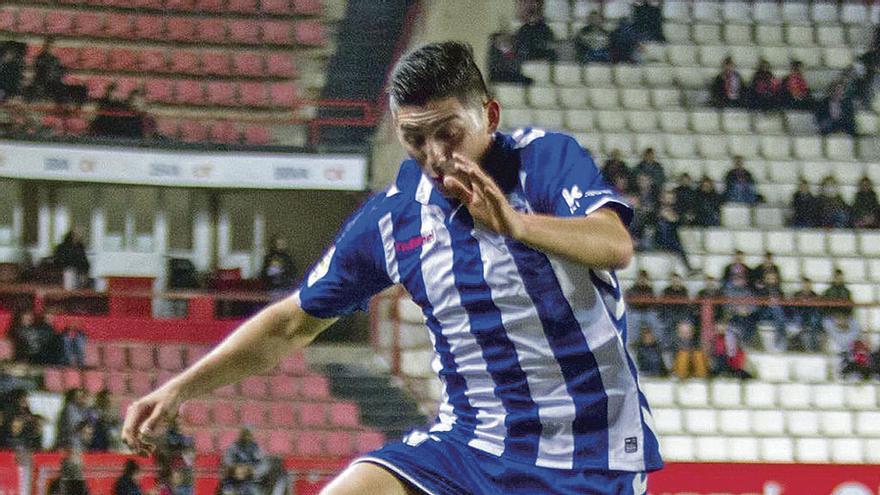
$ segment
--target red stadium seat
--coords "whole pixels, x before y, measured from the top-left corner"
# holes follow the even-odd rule
[[[321,15],[322,9],[321,0],[294,0],[294,9],[297,14],[304,15]]]
[[[227,428],[219,431],[216,437],[216,445],[219,451],[225,451],[231,444],[235,442],[238,437],[239,433],[239,429],[231,429]]]
[[[166,344],[160,346],[157,350],[157,363],[161,369],[165,370],[176,371],[182,369],[183,363],[182,349],[180,346],[171,344]]]
[[[167,370],[163,370],[158,373],[156,377],[154,387],[158,387],[171,380],[176,374],[176,372]]]
[[[223,12],[225,5],[225,0],[196,0],[195,4],[198,11],[203,12]]]
[[[188,120],[186,121],[182,121],[180,125],[180,139],[186,142],[202,142],[207,141],[207,127],[201,122]]]
[[[107,15],[107,23],[104,32],[107,37],[127,40],[134,39],[135,35],[134,27],[135,21],[135,16],[126,14],[112,13]]]
[[[304,426],[315,427],[324,427],[326,424],[326,409],[324,403],[302,403],[298,405],[299,419],[299,424]]]
[[[157,15],[140,15],[135,18],[134,29],[136,39],[159,40],[164,40],[165,36],[165,17]]]
[[[131,391],[134,394],[140,396],[150,392],[154,387],[154,379],[152,375],[148,373],[138,372],[130,375],[129,383]]]
[[[45,29],[45,11],[25,8],[20,10],[18,16],[16,25],[14,28],[15,31],[29,33],[43,33]]]
[[[212,81],[207,84],[207,98],[208,102],[214,105],[228,106],[232,106],[236,104],[236,87],[234,83]]]
[[[105,385],[109,392],[116,396],[128,394],[127,375],[123,373],[115,371],[111,371],[106,374]]]
[[[75,68],[79,66],[80,56],[80,51],[78,47],[61,46],[52,48],[52,53],[56,56],[64,67],[71,68]]]
[[[133,71],[137,70],[137,60],[138,54],[132,50],[121,48],[111,48],[108,55],[107,68],[117,71]]]
[[[85,134],[88,128],[89,124],[86,120],[80,117],[67,117],[64,121],[64,126],[66,133],[75,136],[79,136]]]
[[[167,20],[167,37],[172,40],[179,41],[196,41],[196,26],[191,19],[183,17],[172,17]]]
[[[234,124],[228,121],[219,121],[212,124],[209,133],[209,138],[211,142],[223,144],[234,144],[238,142],[240,134]]]
[[[272,396],[278,398],[282,399],[295,397],[298,393],[297,380],[292,377],[281,375],[277,376],[270,377],[270,388]]]
[[[63,372],[63,381],[65,389],[77,389],[83,386],[82,374],[79,369],[71,368],[64,368],[62,374]]]
[[[97,99],[103,96],[106,88],[110,81],[110,78],[105,76],[93,76],[86,80],[86,84],[88,92],[88,98],[93,99]]]
[[[163,9],[164,5],[164,0],[128,0],[129,6],[140,9]]]
[[[145,346],[133,346],[129,348],[129,361],[131,368],[136,370],[147,371],[153,370],[155,367],[155,362],[153,354],[153,348]]]
[[[201,81],[191,80],[184,80],[176,82],[175,96],[176,94],[175,100],[180,103],[187,104],[197,105],[205,103],[204,91],[204,87]]]
[[[272,105],[278,109],[292,108],[294,106],[296,99],[296,86],[292,83],[272,83],[269,88],[270,92],[270,97]]]
[[[159,135],[169,139],[177,139],[179,132],[179,122],[174,119],[157,119],[157,132]]]
[[[271,133],[268,128],[261,126],[247,126],[244,131],[244,140],[246,144],[255,145],[265,145],[271,143]]]
[[[13,349],[11,342],[5,339],[0,339],[0,360],[8,360],[12,359],[14,354]]]
[[[301,380],[301,387],[300,394],[304,397],[315,399],[326,399],[330,397],[328,380],[324,376],[316,375],[303,377]]]
[[[217,450],[214,441],[214,433],[211,431],[199,429],[193,432],[194,441],[196,452],[204,454],[213,453]]]
[[[43,126],[51,130],[53,135],[63,135],[65,131],[64,132],[63,118],[57,115],[44,115],[41,120]]]
[[[296,425],[295,409],[292,404],[284,402],[285,403],[277,402],[270,405],[268,413],[269,419],[269,423],[272,425],[282,427],[292,427]]]
[[[73,32],[73,17],[67,12],[52,10],[47,13],[45,19],[45,30],[48,34],[61,35],[67,34]]]
[[[273,14],[286,15],[293,13],[291,7],[291,0],[261,0],[260,9],[264,12]]]
[[[178,50],[171,53],[171,71],[180,74],[196,74],[200,73],[199,61],[199,57],[196,52],[185,50]]]
[[[242,13],[249,14],[256,13],[258,9],[258,4],[257,0],[227,0],[226,9],[227,11],[235,13]]]
[[[227,27],[225,21],[218,19],[209,19],[196,20],[196,35],[199,40],[211,43],[223,43],[227,42]]]
[[[203,52],[201,56],[201,72],[208,75],[230,75],[230,58],[228,53],[212,51],[213,52]]]
[[[86,345],[85,354],[85,362],[86,366],[91,367],[97,367],[101,366],[101,346],[91,342]]]
[[[159,49],[148,49],[140,52],[139,54],[138,67],[141,72],[164,72],[168,70],[168,63],[166,51]]]
[[[173,86],[171,81],[162,79],[147,79],[145,82],[145,99],[149,102],[172,102],[172,90]]]
[[[250,376],[241,381],[241,387],[242,393],[245,397],[257,399],[262,399],[269,396],[267,378],[260,376]]]
[[[234,43],[251,44],[258,44],[260,41],[260,36],[259,23],[251,20],[233,20],[228,23],[229,35],[229,41]]]
[[[326,35],[324,31],[323,24],[319,21],[299,21],[294,26],[294,38],[298,44],[310,46],[323,46],[327,44]]]
[[[239,393],[235,384],[229,384],[214,390],[214,395],[221,397],[234,397]]]
[[[207,402],[199,400],[192,400],[183,404],[181,408],[181,415],[186,423],[192,426],[204,426],[210,424],[209,413],[209,408]]]
[[[170,11],[192,11],[197,8],[196,4],[194,0],[165,0],[164,9]]]
[[[235,407],[230,402],[218,401],[212,405],[211,416],[214,423],[221,425],[237,425],[239,422],[239,417]]]
[[[300,431],[297,436],[295,450],[297,455],[306,456],[319,456],[324,454],[324,439],[322,433],[315,431]]]
[[[308,374],[308,367],[305,360],[304,355],[301,351],[297,351],[285,356],[282,360],[279,367],[280,372],[289,376],[302,376]]]
[[[17,17],[18,11],[13,8],[5,7],[7,8],[0,9],[0,30],[6,31],[10,31],[14,30],[17,21]]]
[[[103,371],[95,370],[88,370],[83,373],[83,386],[89,393],[94,394],[105,388],[106,377]]]
[[[266,446],[267,452],[272,455],[283,456],[287,456],[293,452],[292,445],[293,447],[292,434],[289,432],[280,430],[278,431],[273,431],[269,437]]]
[[[234,70],[236,75],[252,76],[259,77],[264,75],[264,61],[261,54],[252,52],[243,52],[241,53],[235,53],[232,58]]]
[[[43,386],[47,391],[54,392],[64,392],[65,390],[62,370],[58,368],[45,368],[43,375]]]
[[[268,102],[266,87],[263,83],[253,82],[246,82],[239,85],[239,100],[242,105],[260,107],[265,106]]]
[[[107,50],[101,47],[87,46],[80,49],[79,65],[81,68],[89,70],[107,70]]]
[[[143,88],[143,80],[139,77],[118,77],[116,80],[118,86],[116,96],[123,99],[128,97],[130,93],[136,90],[141,91]]]
[[[101,14],[90,12],[84,12],[76,15],[74,23],[75,27],[75,33],[80,36],[95,37],[103,36],[105,24],[105,17]]]
[[[267,423],[266,416],[266,410],[264,406],[257,402],[246,402],[241,407],[240,412],[240,423],[251,425],[258,428],[262,427]]]
[[[357,405],[349,402],[338,402],[330,404],[330,421],[332,425],[342,427],[355,428],[360,426],[359,410]]]
[[[263,43],[277,45],[290,45],[292,40],[290,22],[288,21],[264,21],[261,26]]]
[[[352,436],[350,432],[346,431],[329,431],[324,434],[325,444],[325,450],[327,455],[338,457],[347,457],[353,454]]]
[[[279,77],[292,78],[296,76],[296,72],[293,57],[286,53],[275,52],[268,54],[266,62],[267,69],[267,74],[274,77]]]
[[[185,354],[186,355],[185,362],[187,367],[191,366],[197,361],[206,355],[207,355],[210,350],[210,348],[206,346],[195,345],[187,346]]]
[[[357,434],[356,443],[356,453],[363,453],[380,448],[385,442],[384,435],[378,432],[362,431]]]
[[[126,349],[122,346],[118,344],[111,344],[104,347],[104,365],[109,368],[119,370],[127,367]]]

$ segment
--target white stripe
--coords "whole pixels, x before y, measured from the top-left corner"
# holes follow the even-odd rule
[[[526,135],[523,128],[514,133],[512,136],[516,142],[514,149],[520,149],[525,147],[538,138],[544,137],[546,133],[544,130],[532,128]]]
[[[429,202],[431,193],[433,189],[433,186],[430,179],[423,173],[421,176],[419,183],[416,190],[415,197],[416,201],[422,204],[428,204]]]
[[[525,374],[532,397],[538,407],[538,415],[542,425],[542,434],[539,440],[536,465],[543,467],[572,470],[574,449],[573,422],[577,412],[573,399],[567,392],[565,380],[558,362],[554,357],[533,301],[527,292],[514,260],[502,236],[484,231],[475,231],[474,235],[479,241],[484,270],[484,277],[491,290],[493,301],[500,311],[504,328],[515,349],[520,366]]]
[[[609,196],[605,196],[592,205],[584,212],[584,217],[594,212],[609,203],[616,203],[624,206],[628,208],[632,208],[630,206],[623,202],[613,197]]]
[[[583,335],[594,357],[607,398],[607,416],[609,451],[609,470],[634,471],[645,471],[644,454],[644,437],[637,386],[629,368],[621,335],[610,318],[598,290],[591,281],[588,267],[568,262],[557,262],[552,264],[558,278],[579,281],[570,294],[565,294],[580,326]],[[625,448],[626,438],[635,437],[638,447],[635,452],[626,453]]]
[[[504,441],[507,431],[504,422],[506,411],[495,393],[495,384],[487,369],[481,348],[471,333],[468,315],[462,306],[459,293],[455,287],[453,271],[453,256],[450,235],[444,224],[444,214],[437,205],[423,205],[421,209],[422,235],[426,237],[433,233],[433,242],[423,244],[421,256],[422,260],[421,266],[427,298],[433,308],[433,313],[449,343],[450,352],[455,360],[458,373],[464,378],[466,387],[465,393],[471,405],[477,412],[477,425],[474,438],[468,444],[473,447],[500,456],[503,452]]]
[[[433,348],[435,350],[431,365],[441,384],[441,396],[438,411],[437,423],[429,431],[450,431],[452,428],[457,418],[454,412],[454,408],[449,401],[448,390],[445,380],[439,378],[443,367],[441,362],[439,353],[436,350],[436,338],[433,332],[428,329],[428,334]]]
[[[373,463],[393,472],[407,481],[428,495],[437,495],[422,484],[407,472],[383,459],[367,456],[355,459],[351,464],[352,465],[360,463]]]
[[[397,259],[394,245],[393,226],[391,219],[391,213],[388,213],[379,219],[378,223],[383,243],[383,247],[385,255],[386,266],[386,270],[390,279],[396,284],[400,282]]]
[[[387,192],[386,193],[386,197],[391,197],[401,192],[395,183],[391,184]]]

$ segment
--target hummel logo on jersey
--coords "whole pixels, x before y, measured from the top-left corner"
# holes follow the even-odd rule
[[[394,245],[396,251],[402,253],[414,250],[427,243],[434,241],[434,232],[432,231],[428,233],[428,234],[414,237],[405,241],[396,241]]]
[[[562,191],[563,198],[564,198],[570,209],[571,213],[574,213],[580,206],[579,200],[585,195],[580,191],[579,186],[575,185],[568,189],[564,188]]]

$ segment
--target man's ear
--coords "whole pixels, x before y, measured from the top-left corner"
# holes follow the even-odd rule
[[[486,105],[486,115],[488,123],[488,129],[491,134],[494,134],[497,130],[500,123],[500,117],[501,107],[499,102],[494,99],[490,99]]]

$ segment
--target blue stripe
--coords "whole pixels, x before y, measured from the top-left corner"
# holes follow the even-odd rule
[[[573,426],[575,469],[579,462],[602,460],[604,465],[608,465],[608,449],[607,398],[596,361],[583,334],[580,326],[561,288],[547,256],[516,241],[508,240],[507,245],[513,257],[525,287],[535,306],[554,356],[559,364],[569,393],[572,397],[576,410]]]
[[[439,356],[442,367],[439,376],[446,384],[449,401],[457,418],[455,429],[468,439],[472,438],[477,421],[476,412],[465,395],[466,383],[462,375],[458,373],[456,363],[447,338],[443,335],[440,323],[433,314],[433,307],[427,297],[421,264],[422,247],[404,253],[398,253],[398,268],[401,280],[417,304],[423,308],[428,328],[435,335],[435,349]],[[414,208],[409,208],[407,213],[392,213],[393,235],[395,241],[403,242],[421,235],[421,218],[420,205],[413,202]]]
[[[472,333],[480,348],[489,373],[495,384],[495,394],[500,400],[507,413],[505,419],[507,434],[505,441],[505,452],[535,462],[538,454],[538,444],[542,430],[536,403],[532,399],[526,376],[519,363],[517,353],[504,328],[500,311],[492,300],[491,291],[483,276],[484,270],[478,241],[471,234],[474,224],[467,210],[462,208],[448,225],[452,244],[455,285],[460,295],[461,304],[467,312]]]

